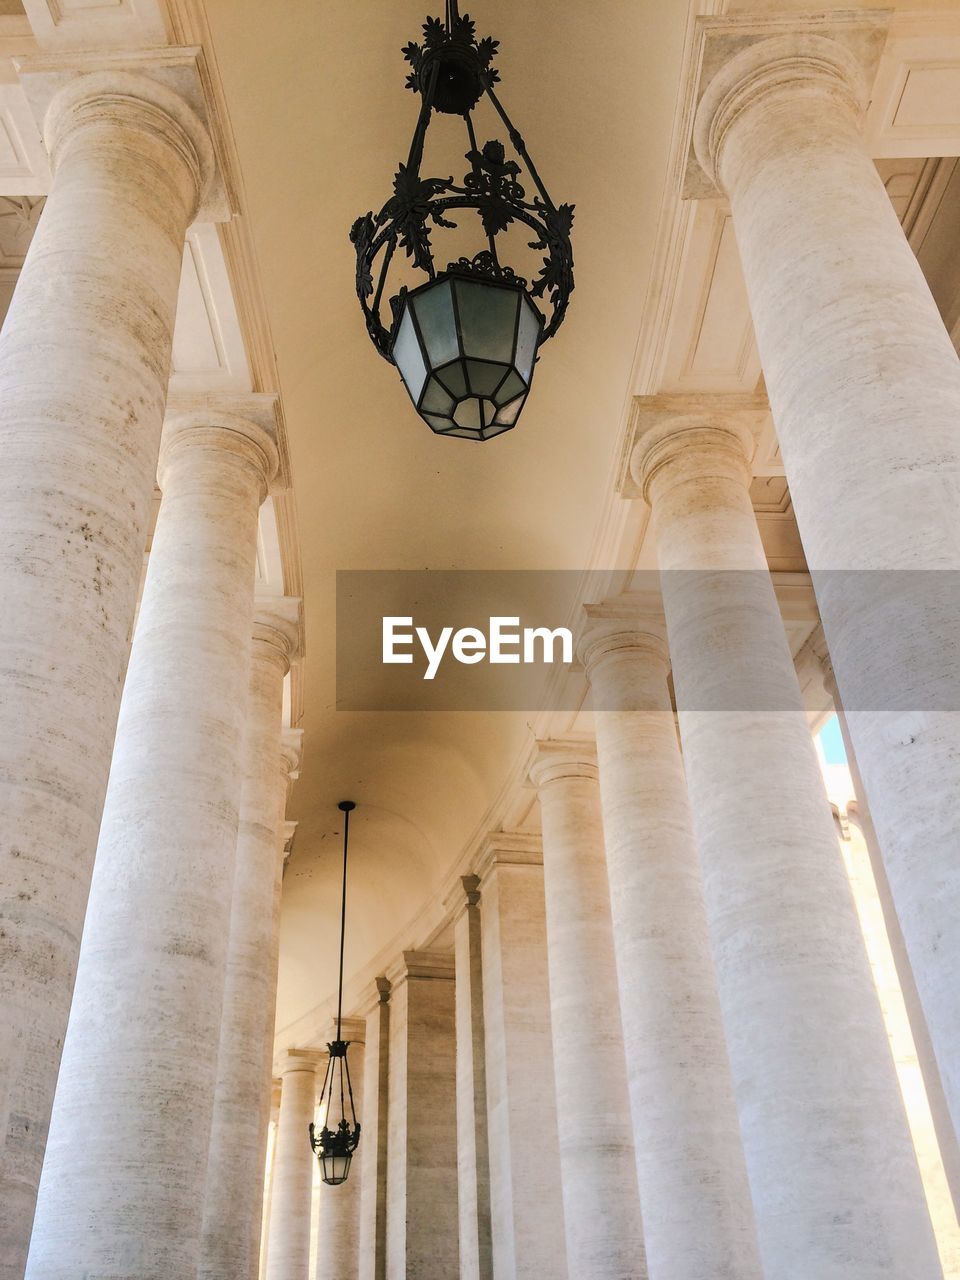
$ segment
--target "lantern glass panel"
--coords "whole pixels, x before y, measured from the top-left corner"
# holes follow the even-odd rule
[[[529,385],[540,334],[541,319],[528,299],[524,297],[521,302],[520,317],[515,364],[520,374]]]
[[[517,314],[520,297],[518,290],[458,278],[456,285],[463,353],[468,357],[511,363],[513,359]]]
[[[467,374],[472,394],[479,396],[488,396],[494,393],[509,371],[508,366],[475,360],[467,360],[466,365]]]
[[[496,420],[499,425],[512,426],[516,421],[525,401],[525,396],[521,396],[505,406],[499,412]]]
[[[427,369],[410,314],[409,307],[406,307],[393,349],[393,358],[399,370],[408,391],[415,403],[419,400],[427,375]]]
[[[328,1185],[340,1185],[346,1181],[349,1174],[352,1160],[352,1153],[341,1154],[323,1153],[320,1159],[322,1181]]]
[[[423,417],[434,431],[440,434],[450,434],[449,430],[453,424],[449,418],[437,416],[429,413],[424,413]]]
[[[526,392],[527,386],[515,370],[512,370],[502,384],[496,391],[495,398],[499,405],[503,405],[511,401],[518,395]]]
[[[436,413],[446,415],[452,414],[455,403],[454,399],[436,378],[431,378],[429,382],[420,407],[422,413]]]
[[[430,366],[435,369],[459,355],[459,343],[450,281],[445,281],[417,295],[411,302],[414,307]]]
[[[457,400],[468,394],[464,369],[462,362],[458,361],[439,371],[438,376]]]
[[[480,414],[480,402],[474,398],[469,398],[461,401],[458,405],[454,414],[454,420],[458,426],[478,430],[482,425]]]

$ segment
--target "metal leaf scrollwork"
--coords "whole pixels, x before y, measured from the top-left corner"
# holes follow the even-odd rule
[[[432,220],[436,225],[452,229],[456,224],[444,218],[435,197],[451,188],[452,179],[422,179],[419,174],[401,163],[394,180],[394,196],[384,207],[383,213],[392,223],[401,246],[419,269],[434,275],[428,220]]]
[[[472,52],[480,71],[493,85],[501,80],[498,72],[492,65],[500,42],[490,37],[476,41],[476,24],[468,15],[455,16],[449,32],[440,18],[427,18],[423,26],[423,41],[421,45],[411,40],[401,51],[412,69],[405,82],[405,87],[419,94],[423,88],[421,76],[432,55],[439,55],[451,49]]]
[[[511,268],[500,264],[488,249],[480,252],[472,258],[462,257],[455,262],[449,263],[446,269],[448,274],[465,275],[493,279],[506,283],[519,285],[523,289],[528,288],[528,282]]]
[[[542,298],[547,293],[554,311],[552,323],[555,329],[562,320],[573,288],[571,233],[574,216],[574,205],[562,204],[555,209],[535,200],[543,216],[544,232],[536,241],[530,243],[529,248],[547,253],[546,260],[531,290],[533,296]]]
[[[506,160],[503,143],[489,140],[480,151],[472,150],[466,156],[474,168],[464,179],[465,188],[477,197],[481,220],[486,234],[491,237],[506,229],[514,220],[513,206],[524,198],[525,191],[517,180],[522,168],[516,161]]]
[[[409,161],[398,166],[392,194],[378,214],[368,213],[355,220],[350,235],[357,254],[356,285],[368,330],[377,349],[388,361],[405,291],[388,298],[392,314],[390,326],[384,324],[381,311],[390,264],[398,246],[415,268],[436,279],[432,234],[435,228],[455,228],[458,224],[446,215],[461,210],[472,210],[479,216],[489,246],[472,257],[462,257],[447,266],[446,272],[528,285],[512,268],[500,263],[496,237],[518,222],[534,233],[528,247],[543,255],[543,264],[529,291],[532,297],[549,301],[552,312],[544,328],[540,342],[552,337],[562,323],[574,285],[571,234],[575,206],[553,204],[528,156],[523,141],[492,90],[499,77],[492,64],[500,43],[489,37],[477,41],[474,22],[466,15],[460,17],[454,4],[448,23],[430,17],[424,25],[422,43],[410,42],[402,52],[411,69],[406,86],[424,97]],[[470,167],[462,181],[420,176],[424,136],[433,111],[464,115],[471,143],[466,158]],[[508,157],[504,143],[493,138],[478,148],[470,116],[473,104],[485,93],[500,117],[520,161]],[[529,199],[521,179],[524,165],[538,193]]]

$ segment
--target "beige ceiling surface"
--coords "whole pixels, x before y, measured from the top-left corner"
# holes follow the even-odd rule
[[[406,159],[418,101],[405,90],[401,47],[418,34],[430,0],[292,0],[266,7],[258,0],[205,0],[240,158],[277,356],[289,433],[303,563],[307,637],[304,765],[289,814],[300,823],[284,889],[279,1027],[292,1023],[330,994],[334,981],[339,864],[337,799],[356,798],[347,974],[362,968],[417,910],[452,863],[493,799],[528,732],[523,713],[440,714],[336,711],[335,574],[337,569],[581,568],[604,502],[635,346],[665,172],[687,10],[686,0],[482,0],[469,7],[480,32],[501,39],[502,94],[555,200],[574,200],[577,285],[566,324],[544,353],[519,429],[486,445],[434,438],[413,413],[393,369],[378,357],[366,335],[354,291],[354,263],[347,232],[355,216],[385,201],[398,161]],[[445,176],[464,164],[457,148],[436,160],[436,172]]]

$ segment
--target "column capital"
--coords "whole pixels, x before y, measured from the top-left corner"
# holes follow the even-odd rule
[[[808,654],[811,664],[820,676],[827,694],[839,706],[838,688],[831,655],[829,651],[822,622],[817,624],[805,642],[797,658],[798,666]]]
[[[281,767],[290,782],[299,780],[299,772],[302,758],[303,740],[303,729],[283,729],[279,745]]]
[[[186,449],[233,453],[253,467],[259,476],[262,501],[279,468],[279,453],[277,443],[277,417],[279,398],[275,395],[228,395],[174,401],[169,405],[163,428],[158,466],[158,483],[163,490],[163,480],[171,461]]]
[[[480,878],[475,873],[458,877],[457,883],[443,899],[443,905],[449,921],[453,923],[459,920],[468,908],[477,906],[480,901]]]
[[[281,1078],[291,1073],[300,1072],[308,1072],[315,1073],[318,1066],[325,1056],[324,1051],[316,1049],[288,1049],[280,1054],[277,1065],[279,1074]]]
[[[73,139],[88,126],[134,128],[166,144],[180,156],[193,177],[196,195],[191,216],[224,221],[230,214],[226,183],[211,136],[217,124],[205,90],[198,48],[171,47],[144,51],[120,50],[96,53],[72,50],[17,60],[20,79],[55,169]]]
[[[857,127],[867,105],[889,22],[889,10],[877,9],[813,15],[763,15],[760,19],[748,14],[701,19],[698,27],[700,80],[695,93],[696,108],[684,192],[688,198],[708,198],[723,190],[723,147],[732,126],[756,108],[765,112],[776,99],[818,96]]]
[[[453,980],[455,971],[454,955],[443,952],[412,950],[403,952],[388,970],[391,993],[409,979],[438,980]]]
[[[660,594],[652,592],[626,593],[609,601],[584,606],[585,624],[578,640],[578,655],[590,682],[600,665],[607,660],[627,655],[662,663],[665,672],[668,665],[668,653],[665,618]]]
[[[341,1018],[341,1038],[351,1044],[365,1044],[366,1028],[366,1022],[364,1017],[357,1016]],[[324,1032],[325,1043],[333,1042],[336,1037],[337,1026],[335,1017],[329,1020]]]
[[[252,658],[280,665],[285,676],[294,658],[300,657],[302,600],[294,597],[264,597],[256,601],[254,618]]]
[[[623,496],[641,496],[650,504],[653,489],[664,482],[712,476],[734,477],[748,485],[752,476],[751,466],[759,431],[770,414],[765,399],[755,395],[659,395],[636,397],[630,456],[630,475],[634,486],[632,493]]]
[[[297,821],[285,820],[282,825],[283,845],[283,859],[284,867],[292,854],[295,835],[299,824]]]
[[[596,780],[599,776],[595,743],[589,740],[538,740],[529,773],[531,783],[539,790],[548,785],[565,779],[582,778]]]
[[[362,1015],[367,1017],[376,1010],[389,1005],[392,988],[392,984],[386,976],[380,975],[375,978],[374,982],[366,987],[363,992],[358,1006]]]
[[[484,884],[488,877],[498,866],[542,866],[542,840],[539,833],[523,831],[498,831],[490,834],[485,841],[476,860],[475,867],[482,891]]]

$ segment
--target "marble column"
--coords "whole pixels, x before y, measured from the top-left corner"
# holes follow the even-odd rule
[[[451,905],[453,922],[456,982],[458,1172],[458,1193],[460,1228],[460,1280],[493,1280],[490,1218],[489,1148],[488,1144],[480,898],[478,876],[462,876]]]
[[[158,476],[163,494],[125,687],[27,1271],[32,1280],[127,1272],[143,1280],[197,1272],[237,842],[242,717],[247,693],[259,508],[277,464],[271,397],[235,397],[230,412],[213,404],[167,416]]]
[[[632,472],[652,510],[652,524],[668,631],[686,773],[704,878],[704,889],[730,1061],[766,1280],[873,1280],[892,1275],[934,1280],[940,1268],[887,1038],[792,659],[748,493],[753,439],[743,414],[712,401],[663,398],[640,403]]]
[[[265,1280],[309,1280],[310,1226],[314,1160],[309,1137],[309,1125],[313,1122],[318,1088],[317,1068],[323,1057],[321,1053],[310,1050],[288,1050],[280,1060],[281,1093],[274,1162]]]
[[[454,965],[450,955],[427,952],[407,952],[391,974],[388,1124],[386,1273],[388,1280],[449,1280],[459,1272],[457,1177],[456,1061]]]
[[[300,601],[280,598],[258,604],[253,633],[242,755],[243,776],[216,1088],[206,1179],[198,1280],[252,1280],[257,1275],[263,1189],[263,1167],[269,1083],[264,1060],[265,1044],[272,1039],[277,979],[264,959],[276,948],[275,890],[282,864],[283,825],[287,785],[286,762],[280,758],[284,679],[299,643]]]
[[[372,1000],[367,1002],[362,1108],[364,1117],[360,1149],[360,1167],[361,1193],[359,1239],[359,1280],[386,1280],[386,1221],[387,1185],[390,983],[385,976],[376,979]]]
[[[540,742],[530,776],[538,792],[541,814],[551,1020],[568,1271],[574,1276],[589,1275],[595,1280],[635,1280],[646,1275],[641,1218],[614,947],[595,748],[591,742]]]
[[[0,668],[0,1026],[0,1278],[22,1277],[69,1006],[136,605],[170,363],[173,329],[186,226],[194,218],[214,169],[211,145],[199,120],[179,96],[144,76],[85,74],[65,87],[49,109],[47,131],[54,181],[0,337]]]
[[[674,715],[669,697],[667,652],[660,601],[626,601],[590,608],[580,653],[590,682],[596,735],[613,931],[649,1280],[761,1280],[762,1272],[709,939],[701,876]]]
[[[817,660],[825,688],[834,703],[856,801],[848,809],[848,818],[859,827],[864,839],[903,998],[947,1180],[955,1210],[960,1212],[960,1143],[950,1114],[942,1079],[890,887],[879,842],[865,794],[853,743],[829,654],[825,649],[821,635]]]
[[[320,1182],[318,1197],[319,1239],[315,1280],[358,1280],[361,1185],[360,1160],[355,1157],[350,1174],[346,1182],[338,1186],[330,1186]],[[342,1038],[350,1044],[347,1056],[357,1118],[361,1125],[361,1144],[366,1140],[363,1112],[363,1095],[366,1019],[344,1018],[342,1022]],[[329,1042],[335,1038],[336,1025],[335,1020],[328,1029]],[[339,1109],[335,1118],[339,1120]]]
[[[960,362],[859,132],[870,85],[846,33],[835,39],[810,34],[758,41],[730,59],[707,88],[697,116],[697,154],[729,199],[769,396],[798,523],[873,819],[954,1119],[960,1131],[960,902],[960,711],[956,659],[960,533],[956,518],[960,464]]]
[[[496,1280],[566,1280],[567,1274],[547,956],[541,840],[536,834],[514,832],[491,835],[477,865],[482,897],[481,932],[493,1264]]]
[[[259,1280],[265,1280],[268,1254],[270,1211],[271,1213],[275,1165],[276,1140],[278,1127],[281,1087],[280,1078],[270,1078],[268,1091],[269,1101],[269,1116],[267,1128],[267,1140],[265,1156],[264,1191],[261,1218],[260,1247],[258,1275]]]

